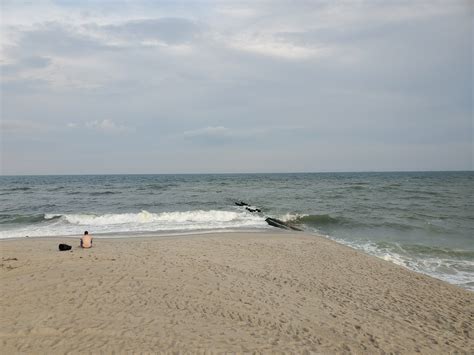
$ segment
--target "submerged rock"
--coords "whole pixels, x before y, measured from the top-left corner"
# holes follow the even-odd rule
[[[269,217],[264,220],[268,223],[268,224],[275,227],[289,230],[302,231],[302,230],[289,224],[286,222],[273,218]]]
[[[257,208],[254,208],[246,207],[246,210],[253,213],[255,212],[259,212],[260,214],[261,210]]]

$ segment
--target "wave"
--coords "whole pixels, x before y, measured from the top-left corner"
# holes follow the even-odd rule
[[[109,190],[105,191],[87,192],[76,191],[72,191],[65,193],[68,195],[79,195],[98,196],[111,195],[116,194],[120,194],[123,192],[119,191],[112,191]]]
[[[136,190],[139,191],[160,190],[166,190],[166,189],[179,186],[178,184],[172,183],[163,183],[161,184],[148,184],[137,188]]]
[[[101,215],[87,214],[66,214],[62,215],[54,214],[49,214],[45,215],[45,219],[55,218],[59,217],[64,220],[72,224],[81,225],[98,226],[120,224],[136,223],[143,224],[157,222],[179,223],[188,222],[227,222],[244,218],[251,219],[250,215],[237,212],[227,211],[218,211],[214,210],[208,211],[199,210],[195,211],[177,212],[172,212],[152,213],[144,210],[138,213],[106,214]]]
[[[50,188],[52,189],[47,189],[47,191],[52,191],[50,192],[59,191],[65,189],[65,187],[63,186],[58,186],[60,187]]]
[[[392,183],[394,184],[389,184],[376,187],[377,190],[382,192],[389,191],[397,191],[397,193],[403,191],[403,187],[402,184],[396,183]]]
[[[0,224],[33,224],[38,222],[42,222],[49,219],[45,217],[45,214],[23,215],[16,214],[14,215],[4,214],[0,214]],[[60,217],[55,217],[58,218]]]
[[[358,182],[346,182],[342,185],[347,185],[356,186],[358,185],[363,186],[372,184],[369,182],[364,182],[360,181]]]
[[[470,250],[463,250],[444,248],[415,244],[405,244],[385,242],[357,241],[350,241],[343,239],[327,236],[329,238],[346,245],[412,270],[418,272],[455,284],[470,290],[474,291],[474,285],[472,282],[472,276],[474,273],[474,251]]]
[[[344,189],[349,190],[364,190],[370,187],[367,185],[360,184],[356,184],[354,185],[350,185],[346,187],[344,187]]]
[[[37,216],[36,222],[44,222],[31,225],[22,225],[16,228],[0,231],[0,238],[22,237],[26,235],[30,236],[42,236],[75,235],[80,234],[86,229],[95,234],[108,233],[132,233],[179,231],[187,231],[248,228],[270,228],[262,216],[256,215],[246,211],[195,210],[195,211],[152,213],[145,210],[137,213],[99,214],[48,214]]]
[[[410,233],[421,232],[439,235],[451,232],[446,226],[435,224],[431,221],[424,221],[423,219],[411,218],[406,218],[406,222],[399,221],[377,220],[373,219],[359,220],[341,216],[335,216],[328,214],[317,214],[313,215],[303,214],[291,214],[289,213],[279,217],[282,220],[294,224],[301,225],[311,231],[320,231],[321,228],[341,228],[345,229],[349,228],[366,229],[389,230],[402,233]],[[409,219],[414,223],[407,223]]]
[[[117,191],[101,191],[97,192],[92,192],[88,194],[91,196],[96,196],[109,195],[116,194],[120,194],[123,192]]]
[[[30,187],[16,187],[14,188],[5,188],[0,190],[0,191],[9,192],[24,191],[28,191],[33,189]]]
[[[384,242],[378,242],[374,244],[380,249],[394,250],[398,250],[403,253],[421,256],[425,256],[449,258],[454,258],[470,260],[474,260],[474,251],[466,250],[454,249],[441,247],[431,246],[416,244],[404,244]]]
[[[342,218],[331,217],[331,216],[327,214],[324,214],[320,215],[312,215],[304,216],[300,217],[295,220],[295,223],[299,223],[311,225],[329,225],[340,224],[344,223],[344,219]]]
[[[283,220],[283,221],[292,223],[297,224],[304,224],[310,226],[315,226],[315,227],[323,225],[329,225],[346,224],[347,220],[341,217],[333,217],[328,214],[315,215],[299,214],[287,214],[279,218]]]
[[[14,188],[8,190],[10,191],[25,191],[32,190],[32,188],[30,187],[17,187],[19,188]]]
[[[442,194],[438,191],[432,190],[412,189],[406,189],[407,188],[403,189],[403,193],[409,194],[410,199],[429,199],[429,196],[442,196]],[[422,196],[419,195],[424,195]]]

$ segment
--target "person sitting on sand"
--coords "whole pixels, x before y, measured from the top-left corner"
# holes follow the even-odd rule
[[[83,236],[80,241],[80,246],[83,248],[91,248],[92,246],[92,238],[89,234],[88,231],[85,231]]]

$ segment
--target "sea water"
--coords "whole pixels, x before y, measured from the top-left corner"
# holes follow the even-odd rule
[[[77,176],[0,176],[0,238],[52,236],[80,236],[86,229],[96,237],[121,236],[162,235],[245,230],[266,231],[274,230],[265,221],[266,217],[280,218],[310,233],[316,233],[419,272],[474,290],[474,172],[395,172],[391,173],[330,173],[262,174],[176,175],[99,175]],[[234,203],[242,201],[261,209],[262,213],[252,213]]]

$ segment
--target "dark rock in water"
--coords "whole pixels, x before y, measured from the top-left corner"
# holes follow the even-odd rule
[[[274,218],[269,217],[264,220],[270,225],[279,228],[290,230],[302,231],[302,230],[291,225],[285,222]]]
[[[260,214],[261,210],[257,208],[254,209],[249,207],[248,207],[246,207],[246,210],[253,213],[255,212],[259,212]]]
[[[242,201],[238,202],[235,202],[235,205],[240,206],[250,206],[248,204]]]
[[[58,249],[59,247],[59,251],[64,251],[71,250],[72,248],[72,246],[65,244],[59,244]]]

